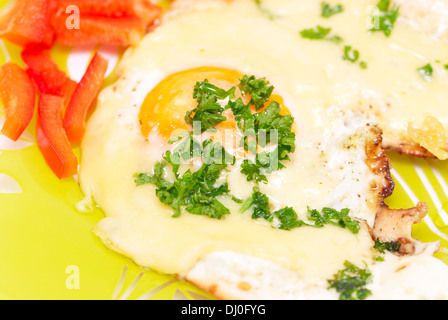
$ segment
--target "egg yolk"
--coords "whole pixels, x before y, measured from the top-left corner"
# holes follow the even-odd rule
[[[179,72],[169,76],[159,83],[147,96],[141,108],[139,119],[140,121],[142,134],[146,137],[155,129],[162,136],[168,139],[176,133],[192,129],[185,121],[185,114],[197,106],[197,102],[193,97],[194,88],[197,82],[207,80],[212,84],[225,90],[229,90],[237,86],[236,97],[241,97],[245,103],[249,103],[250,99],[250,95],[242,96],[238,87],[240,80],[245,75],[240,72],[228,69],[212,67],[202,67]],[[231,111],[227,110],[222,114],[227,117],[227,120],[217,125],[216,129],[222,133],[227,130],[237,131],[237,124]],[[282,97],[273,94],[265,106],[266,108],[273,99],[282,106],[282,115],[289,114],[289,110],[284,107]]]

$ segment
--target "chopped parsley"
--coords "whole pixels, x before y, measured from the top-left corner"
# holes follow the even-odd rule
[[[344,11],[343,6],[339,4],[332,8],[330,5],[331,4],[326,3],[322,2],[324,3],[321,3],[321,10],[322,8],[321,16],[327,18],[331,17],[336,14],[341,13]]]
[[[271,98],[274,88],[266,79],[257,79],[253,76],[244,76],[241,80],[239,87],[243,95],[250,94],[251,98],[249,103],[245,104],[241,98],[234,101],[229,101],[228,106],[232,111],[240,129],[243,133],[243,137],[241,143],[245,150],[252,152],[255,156],[255,162],[248,160],[243,163],[241,172],[248,176],[248,181],[263,182],[267,183],[267,179],[265,174],[284,168],[284,166],[280,161],[290,160],[288,154],[295,152],[295,145],[296,135],[293,131],[294,118],[290,115],[281,115],[282,108],[278,102],[272,100],[265,109],[266,104]],[[269,153],[265,152],[257,153],[258,146],[265,148],[270,143],[276,145],[276,149]],[[251,106],[253,105],[258,112],[252,113]]]
[[[399,241],[393,242],[384,242],[376,240],[375,243],[374,248],[376,249],[381,253],[385,253],[386,251],[393,252],[397,252],[399,251],[401,247],[401,243]]]
[[[257,183],[263,182],[266,183],[268,182],[266,175],[262,174],[262,168],[258,165],[249,160],[245,159],[241,166],[242,168],[241,173],[247,176],[247,181],[254,181]]]
[[[247,200],[244,204],[241,210],[243,213],[252,207],[253,209],[252,219],[256,220],[260,218],[272,223],[274,217],[271,213],[269,205],[269,199],[265,194],[261,193],[259,187],[254,187],[253,192],[254,190],[252,197]]]
[[[226,215],[230,214],[230,210],[217,200],[217,196],[228,195],[230,191],[227,182],[217,185],[218,180],[229,164],[235,164],[234,156],[229,161],[229,154],[224,149],[220,143],[214,143],[210,140],[206,140],[203,144],[201,152],[204,162],[201,168],[195,172],[188,170],[182,174],[179,173],[180,161],[183,157],[193,157],[190,153],[184,153],[182,148],[177,148],[174,152],[168,151],[164,156],[164,161],[158,162],[153,169],[153,174],[149,174],[141,173],[134,176],[136,185],[140,186],[148,184],[152,184],[157,188],[156,194],[160,202],[169,206],[174,210],[173,218],[180,218],[183,209],[192,214],[206,216],[215,219],[221,219]],[[171,164],[175,178],[173,183],[165,179],[165,172]],[[185,145],[190,144],[193,139],[189,137],[184,140],[181,145],[188,141]]]
[[[432,64],[428,64],[418,69],[418,71],[425,80],[429,81],[432,79],[433,71],[434,71],[432,66],[430,65]]]
[[[317,210],[308,208],[308,220],[313,223],[307,223],[299,219],[297,214],[293,208],[287,207],[272,213],[270,207],[268,197],[260,191],[260,187],[254,187],[252,196],[245,202],[241,209],[243,213],[253,207],[253,212],[252,219],[264,219],[269,222],[273,222],[275,217],[277,219],[276,228],[283,230],[290,230],[306,226],[317,228],[322,228],[327,225],[333,225],[341,228],[350,230],[354,234],[359,233],[360,228],[360,224],[357,220],[352,220],[349,216],[350,209],[344,209],[340,211],[330,208],[323,208],[321,213]]]
[[[187,112],[185,119],[186,123],[192,125],[195,123],[200,123],[201,127],[201,132],[204,132],[208,130],[215,130],[214,127],[218,124],[225,121],[227,118],[221,114],[225,110],[218,101],[220,100],[224,100],[229,97],[234,97],[235,88],[226,91],[211,84],[206,79],[205,81],[196,83],[193,96],[197,100],[198,104],[197,107],[192,110]]]
[[[239,87],[243,94],[243,95],[247,94],[251,94],[251,99],[250,104],[254,105],[257,111],[263,108],[264,104],[268,101],[272,94],[274,89],[265,78],[258,79],[254,76],[248,77],[246,74],[241,80]]]
[[[349,215],[350,211],[349,209],[342,209],[341,211],[331,208],[323,208],[321,213],[317,210],[308,208],[308,212],[309,214],[308,219],[314,222],[314,226],[318,228],[322,228],[326,225],[333,225],[350,230],[354,234],[358,234],[360,229],[360,224],[357,220],[353,220]]]
[[[372,17],[373,24],[369,31],[374,32],[381,31],[388,37],[390,36],[393,29],[395,23],[398,17],[399,11],[400,6],[398,5],[391,6],[390,0],[380,0],[377,6],[379,11],[379,15],[373,16]]]
[[[339,44],[343,42],[343,38],[338,35],[334,35],[330,36],[324,39],[331,42],[332,42],[336,44]]]
[[[344,48],[344,52],[343,59],[349,61],[353,63],[356,63],[358,60],[360,55],[358,50],[352,50],[352,47],[350,46],[345,46]]]
[[[307,224],[303,221],[298,219],[298,216],[294,209],[290,207],[286,207],[275,212],[272,214],[278,219],[280,223],[278,227],[279,229],[284,230],[290,230],[304,226]]]
[[[304,38],[312,40],[324,40],[331,31],[331,28],[325,28],[319,25],[315,28],[305,29],[300,32],[300,35]]]
[[[345,269],[341,270],[335,275],[333,280],[328,280],[329,285],[329,289],[335,289],[340,295],[339,300],[364,300],[370,296],[373,293],[365,287],[370,283],[372,273],[367,269],[362,269],[347,261],[344,264]]]
[[[156,193],[160,201],[174,209],[173,217],[179,217],[184,210],[192,214],[207,216],[216,219],[221,219],[231,212],[216,198],[225,195],[229,195],[228,183],[216,184],[229,165],[235,165],[236,161],[235,157],[229,154],[219,142],[215,144],[210,138],[201,144],[195,137],[208,130],[216,132],[216,125],[228,119],[222,114],[226,109],[231,109],[239,128],[244,134],[242,141],[242,147],[255,155],[255,162],[246,159],[241,166],[241,172],[247,176],[247,180],[257,183],[267,183],[266,174],[285,167],[280,161],[289,160],[288,154],[295,151],[295,133],[291,131],[294,120],[291,115],[281,115],[282,107],[276,102],[272,100],[265,109],[265,106],[270,99],[274,89],[265,78],[258,79],[254,76],[243,76],[238,87],[244,96],[250,95],[250,102],[246,105],[241,98],[235,99],[236,86],[227,91],[212,84],[205,80],[201,82],[197,82],[194,88],[193,96],[197,101],[197,106],[186,113],[185,122],[193,126],[193,132],[186,132],[171,138],[168,142],[172,144],[177,144],[174,149],[166,152],[163,156],[163,161],[156,164],[152,174],[139,173],[135,175],[135,182],[137,186],[152,184],[157,188]],[[271,219],[272,215],[265,205],[268,201],[266,196],[260,193],[254,193],[253,202],[249,205],[254,208],[254,218]],[[186,170],[182,175],[179,171],[182,163],[200,157],[204,165],[197,171]],[[257,153],[259,143],[262,148],[275,143],[276,149],[269,153],[265,151]],[[174,181],[168,181],[164,176],[174,176]],[[239,203],[243,201],[232,196],[232,200]],[[252,108],[259,112],[252,113]],[[168,174],[171,168],[173,175]],[[201,124],[198,129],[197,123]]]
[[[319,25],[315,28],[305,29],[299,32],[303,39],[316,40],[323,40],[330,41],[336,44],[342,43],[343,39],[338,35],[330,35],[330,33],[332,29],[330,28],[326,28]]]
[[[360,54],[358,50],[354,50],[351,46],[346,45],[345,47],[344,45],[344,53],[342,57],[343,59],[352,63],[357,63],[360,57]],[[361,61],[359,64],[362,69],[367,69],[367,64],[365,61]]]

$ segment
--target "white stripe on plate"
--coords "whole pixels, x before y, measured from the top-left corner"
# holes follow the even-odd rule
[[[444,178],[443,177],[439,170],[433,165],[431,165],[431,168],[438,181],[442,188],[446,196],[448,196],[448,184]]]
[[[418,198],[409,186],[401,176],[396,170],[392,168],[391,171],[392,175],[393,175],[395,180],[401,185],[413,202],[416,206],[418,204],[419,200]],[[439,230],[438,229],[431,219],[429,215],[427,215],[424,219],[425,222],[430,230],[437,235],[443,239],[447,240],[448,242],[448,236]]]
[[[429,193],[432,200],[436,206],[439,214],[445,224],[448,225],[448,215],[444,209],[443,210],[443,205],[437,193],[422,168],[418,163],[414,163],[414,166],[417,173],[420,179]]]

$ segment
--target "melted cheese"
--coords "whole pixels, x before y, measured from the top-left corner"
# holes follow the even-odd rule
[[[374,1],[342,1],[347,12],[327,20],[319,17],[320,2],[275,0],[263,2],[266,8],[282,18],[271,21],[250,0],[227,2],[215,1],[177,1],[177,5],[188,10],[173,11],[156,31],[148,35],[138,47],[128,50],[119,68],[120,81],[101,93],[96,111],[89,121],[82,147],[80,181],[87,200],[93,198],[106,214],[106,218],[99,223],[95,231],[109,247],[131,258],[139,264],[166,273],[185,274],[211,252],[230,251],[267,260],[294,272],[302,279],[328,279],[341,268],[346,260],[359,265],[371,262],[373,242],[365,225],[357,236],[335,226],[318,229],[304,227],[291,231],[276,230],[240,212],[240,206],[226,199],[221,199],[233,212],[222,222],[184,213],[179,219],[172,219],[172,210],[159,202],[151,185],[136,187],[133,175],[142,172],[149,173],[167,148],[166,142],[155,133],[146,138],[141,133],[138,113],[146,97],[163,79],[177,72],[205,66],[221,67],[266,78],[273,84],[296,120],[297,134],[297,149],[286,169],[269,176],[270,184],[261,186],[276,209],[292,205],[302,219],[306,219],[307,206],[319,209],[324,207],[351,208],[351,214],[373,225],[378,201],[370,188],[375,178],[365,163],[366,122],[377,121],[385,128],[387,140],[392,141],[406,132],[409,122],[427,113],[434,114],[445,126],[448,112],[443,106],[448,78],[437,68],[437,78],[430,82],[421,79],[416,69],[428,61],[440,57],[447,45],[411,31],[398,23],[390,40],[379,34],[368,34],[365,29],[366,7]],[[365,70],[342,59],[343,48],[328,41],[312,41],[300,38],[298,31],[318,24],[333,27],[333,31],[358,50],[369,67]],[[227,177],[232,195],[245,199],[251,195],[253,185],[235,168]],[[354,142],[355,148],[345,148],[346,144]]]

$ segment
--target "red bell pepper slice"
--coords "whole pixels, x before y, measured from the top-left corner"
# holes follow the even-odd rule
[[[4,107],[5,115],[5,122],[1,132],[14,141],[18,140],[31,121],[33,117],[35,107],[36,95],[35,85],[26,72],[17,65],[10,62],[3,65],[0,69],[0,97]]]
[[[77,85],[75,81],[69,78],[57,65],[51,58],[50,54],[48,51],[37,48],[32,48],[26,49],[22,52],[22,58],[29,69],[27,71],[30,76],[34,79],[41,93],[55,95],[65,97],[66,101],[68,102],[72,95]]]
[[[49,0],[22,0],[18,1],[15,1],[14,4],[8,12],[1,17],[0,21],[0,38],[8,41],[23,47],[33,44],[38,44],[43,42],[50,20]]]
[[[46,94],[42,94],[39,101],[37,123],[37,140],[38,146],[48,165],[59,179],[65,179],[74,176],[78,171],[78,161],[72,149],[62,124],[62,116],[65,105],[65,98]]]
[[[71,143],[75,144],[80,143],[84,134],[86,125],[86,119],[102,87],[109,62],[96,52],[88,67],[85,74],[77,86],[68,106],[66,112],[64,120],[64,127]]]
[[[144,36],[146,29],[141,19],[134,17],[113,18],[109,17],[91,16],[83,15],[79,22],[79,29],[75,28],[71,29],[67,28],[66,23],[67,17],[64,12],[59,11],[51,20],[58,42],[64,46],[75,46],[105,44],[114,45],[127,47],[138,44]]]
[[[48,49],[52,47],[54,45],[56,38],[56,34],[51,23],[51,17],[55,15],[57,11],[58,7],[57,0],[46,0],[48,1],[48,5],[49,17],[45,33],[43,38],[41,44],[43,47]]]

